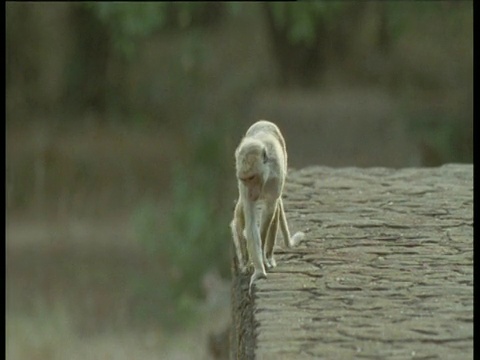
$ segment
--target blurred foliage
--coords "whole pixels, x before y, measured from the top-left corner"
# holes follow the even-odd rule
[[[148,254],[150,260],[149,265],[144,272],[132,277],[133,296],[135,305],[133,309],[135,319],[143,323],[158,322],[169,328],[174,328],[192,323],[196,314],[195,302],[191,294],[183,290],[184,283],[176,270],[177,264],[172,263],[182,255],[170,250],[177,245],[167,243],[173,239],[164,236],[165,232],[158,225],[158,213],[156,204],[150,201],[146,201],[137,207],[132,216],[132,221],[136,238],[141,242]],[[178,238],[173,240],[181,242]]]
[[[135,54],[137,43],[157,31],[182,30],[189,29],[181,47],[180,61],[171,69],[176,75],[178,87],[185,90],[182,99],[189,100],[184,106],[197,109],[184,114],[184,120],[175,127],[184,134],[185,144],[172,171],[171,208],[168,215],[166,229],[160,229],[157,224],[157,211],[154,203],[146,202],[140,205],[131,216],[137,239],[142,243],[152,259],[152,271],[136,279],[137,312],[142,317],[154,317],[165,325],[173,327],[187,324],[195,318],[196,306],[203,297],[202,278],[208,270],[217,269],[226,277],[229,269],[229,246],[228,222],[231,213],[225,210],[231,207],[231,199],[226,198],[226,180],[230,154],[225,152],[224,134],[228,131],[229,122],[223,118],[219,121],[205,123],[201,94],[205,82],[202,66],[205,60],[201,37],[196,29],[216,23],[211,16],[222,14],[223,4],[195,2],[115,3],[83,3],[107,27],[114,49],[130,61]],[[130,117],[135,120],[144,118],[140,112]],[[239,8],[233,4],[229,9],[234,14]]]
[[[228,224],[231,212],[225,210],[231,208],[231,199],[224,196],[228,192],[225,179],[229,168],[224,149],[223,136],[226,128],[219,126],[205,127],[190,138],[191,143],[186,145],[193,155],[183,162],[179,162],[173,169],[172,182],[172,200],[166,228],[162,230],[157,226],[155,205],[148,202],[139,207],[133,215],[133,222],[137,238],[142,242],[151,257],[153,264],[158,264],[159,271],[148,274],[137,280],[138,284],[138,291],[137,295],[141,302],[138,306],[140,313],[149,316],[155,316],[165,325],[173,328],[189,324],[196,318],[198,305],[205,295],[201,280],[208,271],[215,269],[227,276],[229,269],[229,250],[230,246]]]
[[[410,114],[407,124],[408,129],[419,145],[422,156],[422,166],[440,166],[447,163],[473,163],[473,133],[467,130],[472,126],[466,122],[470,121],[461,114],[454,113],[446,114],[432,112],[430,113]]]
[[[171,227],[168,232],[169,239],[162,244],[166,246],[165,252],[173,262],[172,266],[177,267],[176,272],[180,273],[185,282],[185,289],[197,296],[201,294],[201,276],[212,268],[218,267],[224,275],[228,271],[229,257],[228,225],[232,200],[225,196],[228,192],[226,178],[230,169],[222,139],[224,133],[220,127],[209,127],[204,130],[197,139],[193,138],[194,155],[185,163],[177,165],[174,169],[173,178],[173,206],[171,210]]]
[[[396,40],[412,25],[412,21],[416,18],[421,19],[427,23],[433,16],[440,16],[444,21],[444,25],[448,27],[457,26],[463,22],[466,8],[471,7],[471,1],[415,1],[409,2],[387,1],[385,3],[386,16],[388,17],[388,31],[391,37]]]
[[[170,207],[167,215],[165,228],[159,229],[155,221],[156,215],[155,204],[147,203],[143,204],[134,215],[135,232],[159,270],[139,279],[138,298],[142,299],[137,308],[141,313],[155,317],[165,325],[174,328],[192,323],[198,316],[198,307],[205,295],[202,280],[207,272],[217,270],[225,277],[229,277],[229,250],[231,245],[228,224],[230,220],[233,198],[229,197],[231,183],[228,179],[233,165],[230,151],[224,150],[229,148],[228,139],[225,134],[231,133],[233,119],[228,109],[218,105],[218,113],[212,119],[202,93],[206,83],[204,65],[207,60],[202,35],[196,31],[190,31],[182,42],[180,60],[171,70],[176,74],[177,85],[183,92],[182,105],[192,111],[181,112],[183,121],[177,123],[175,127],[183,140],[174,156],[176,160],[171,170]]]
[[[96,17],[107,26],[112,37],[114,47],[122,54],[128,58],[132,58],[135,53],[137,42],[150,35],[157,30],[169,28],[186,29],[197,25],[201,25],[209,21],[214,21],[214,16],[218,14],[221,4],[214,4],[207,2],[102,2],[88,2],[81,5],[91,10]]]
[[[166,15],[165,8],[168,4],[164,2],[157,2],[135,3],[130,2],[120,3],[98,2],[87,2],[82,5],[92,10],[95,15],[109,28],[115,47],[122,53],[128,57],[132,56],[135,50],[135,44],[139,39],[148,35],[155,29],[163,25],[166,21]]]
[[[320,23],[325,23],[328,25],[336,20],[336,17],[346,5],[344,2],[332,1],[305,1],[303,2],[268,2],[267,5],[271,9],[276,27],[287,30],[287,39],[293,44],[301,43],[308,47],[315,46],[318,34],[316,26]]]
[[[130,3],[88,2],[82,5],[93,11],[96,17],[108,26],[114,42],[114,46],[124,55],[131,57],[135,51],[135,42],[151,34],[156,30],[172,27],[179,29],[185,29],[198,24],[205,13],[212,11],[213,4],[209,2],[140,2]],[[289,41],[294,44],[301,43],[307,46],[314,46],[317,35],[317,26],[319,22],[332,23],[336,20],[336,16],[346,7],[346,3],[329,1],[305,1],[300,3],[278,2],[269,2],[265,4],[272,10],[276,26],[287,30]],[[242,11],[246,11],[243,4],[236,2],[227,2],[222,4],[229,16],[236,16]]]

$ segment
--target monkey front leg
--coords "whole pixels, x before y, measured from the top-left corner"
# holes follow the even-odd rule
[[[251,294],[252,286],[257,279],[266,278],[266,273],[263,261],[263,253],[259,229],[256,223],[255,203],[247,200],[245,203],[244,210],[246,230],[246,236],[248,252],[252,260],[254,267],[254,272],[250,279],[249,290],[249,294]]]
[[[242,247],[246,246],[244,244],[245,240],[241,230],[239,230],[239,224],[235,221],[237,220],[233,219],[230,225],[232,233],[237,259],[238,265],[238,269],[239,269],[241,273],[245,273],[247,268],[247,259],[244,259],[242,248]]]
[[[245,273],[247,268],[248,255],[246,252],[246,240],[244,235],[245,221],[243,207],[240,197],[236,204],[234,212],[234,217],[230,225],[237,258],[238,263],[238,267],[241,273]]]

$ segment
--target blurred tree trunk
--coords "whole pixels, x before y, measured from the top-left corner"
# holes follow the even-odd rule
[[[384,1],[377,2],[377,9],[379,18],[379,22],[377,43],[377,47],[381,54],[385,55],[388,54],[391,48],[391,35],[389,27],[388,14],[387,8],[388,4]]]
[[[111,56],[111,44],[108,32],[106,28],[89,10],[82,6],[74,6],[72,21],[72,32],[74,35],[74,44],[75,48],[68,74],[68,81],[69,85],[66,100],[71,110],[91,111],[100,114],[104,114],[107,109],[108,71],[108,67]]]
[[[35,98],[33,93],[29,90],[32,86],[36,71],[34,62],[29,60],[27,49],[28,47],[32,53],[35,49],[35,40],[28,36],[27,25],[30,19],[31,15],[25,3],[20,3],[6,2],[6,9],[6,100],[7,124],[12,118],[25,117],[24,111],[28,103],[32,103]]]
[[[366,14],[368,10],[368,2],[360,1],[345,1],[345,5],[342,10],[332,22],[332,28],[328,35],[328,40],[332,45],[333,54],[332,55],[336,61],[344,61],[344,59],[348,59],[358,50],[354,48],[358,46],[358,42],[362,26],[364,22]]]
[[[7,110],[9,115],[27,117],[32,113],[43,116],[57,110],[62,107],[62,98],[67,86],[64,75],[69,60],[71,49],[70,14],[71,4],[65,3],[34,3],[8,2],[6,8],[6,82]]]
[[[77,114],[86,110],[104,114],[107,107],[110,81],[111,43],[107,30],[84,6],[74,3],[20,3],[7,3],[6,12],[6,81],[7,118],[42,118],[51,119],[59,116],[64,121],[71,117],[63,114]],[[122,82],[121,72],[117,72],[114,79]]]
[[[289,38],[290,24],[291,18],[287,18],[287,26],[277,26],[271,4],[263,2],[263,9],[269,35],[271,40],[274,60],[278,66],[280,86],[295,86],[308,87],[317,84],[322,78],[327,69],[327,65],[333,62],[342,62],[349,59],[356,51],[355,46],[358,39],[358,33],[364,22],[365,14],[368,7],[368,2],[354,1],[341,2],[339,11],[328,11],[314,20],[314,40],[310,46],[304,42],[293,43]]]
[[[314,85],[316,79],[311,74],[322,73],[325,69],[325,60],[322,51],[324,47],[323,40],[326,35],[326,29],[323,22],[317,22],[315,30],[315,39],[312,45],[308,46],[302,43],[293,44],[289,39],[289,31],[288,26],[280,27],[276,26],[272,9],[269,3],[262,3],[262,8],[265,16],[268,33],[271,39],[272,47],[274,58],[278,65],[280,85],[285,87],[294,86],[308,87]]]

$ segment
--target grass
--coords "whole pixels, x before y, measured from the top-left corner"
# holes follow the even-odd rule
[[[172,336],[160,328],[144,330],[130,329],[113,330],[90,336],[79,335],[72,324],[74,320],[60,303],[53,308],[49,310],[41,306],[31,315],[14,314],[7,316],[6,335],[6,359],[56,360],[71,359],[114,359],[118,360],[127,359],[208,359],[205,343],[209,328],[204,326]]]
[[[228,282],[219,279],[213,291],[221,299],[212,305],[206,301],[196,322],[190,326],[173,331],[165,329],[161,323],[149,321],[139,322],[135,312],[138,308],[136,282],[132,281],[143,276],[153,276],[149,257],[134,240],[134,232],[129,222],[89,223],[78,224],[72,221],[30,226],[24,221],[10,220],[7,229],[7,278],[6,333],[7,359],[159,359],[207,359],[207,340],[209,333],[225,326],[229,318],[229,303]],[[166,312],[159,304],[157,312]]]

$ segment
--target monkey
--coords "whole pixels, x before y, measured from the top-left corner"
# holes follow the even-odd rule
[[[242,273],[246,273],[249,260],[253,263],[254,271],[249,284],[249,294],[251,294],[252,286],[255,281],[267,277],[266,270],[276,266],[273,250],[279,226],[282,232],[285,246],[289,248],[294,246],[304,238],[304,232],[297,232],[291,238],[286,218],[282,197],[283,190],[287,173],[287,154],[285,141],[277,125],[269,121],[259,120],[248,129],[235,151],[235,164],[239,195],[235,206],[233,219],[230,224],[239,268]],[[261,212],[257,211],[257,205],[261,205]]]

